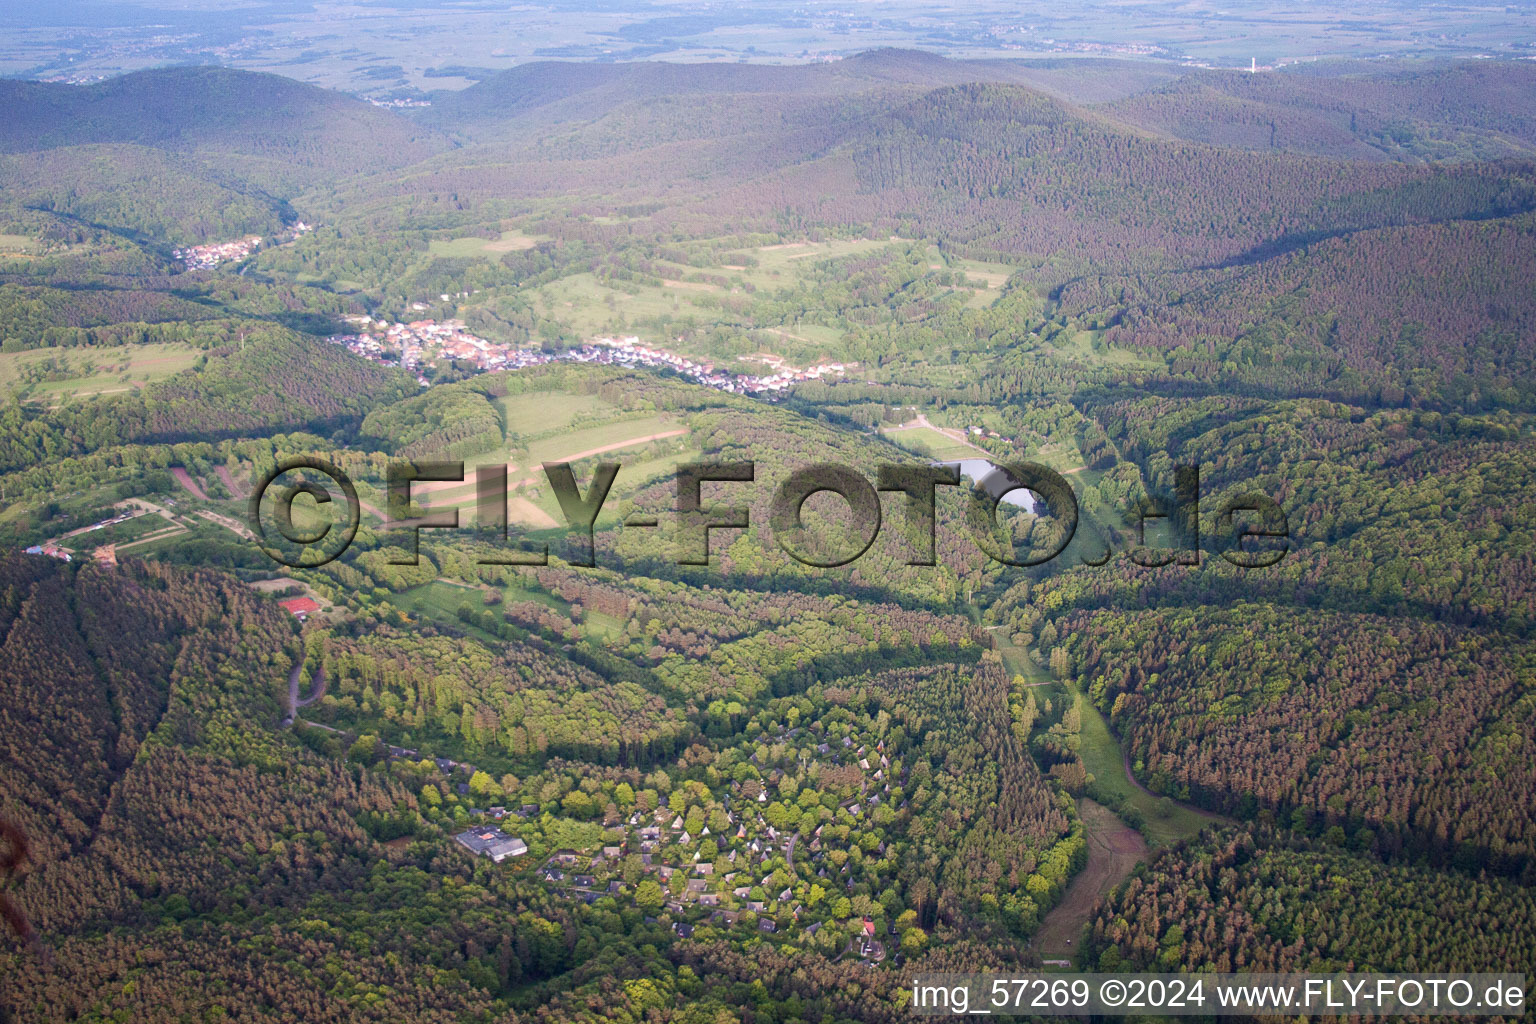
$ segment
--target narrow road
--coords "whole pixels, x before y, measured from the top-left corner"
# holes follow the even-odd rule
[[[1134,788],[1151,797],[1160,799],[1162,795],[1153,792],[1134,775],[1129,750],[1122,747],[1122,758],[1124,773],[1127,780]]]
[[[1176,806],[1190,813],[1214,822],[1227,822],[1231,820],[1219,814],[1204,809],[1192,804],[1152,791],[1135,776],[1131,764],[1130,752],[1122,746],[1122,761],[1126,779],[1135,788],[1147,796],[1160,800],[1166,797]]]
[[[288,717],[283,722],[283,726],[291,726],[296,718],[298,709],[313,703],[325,694],[327,686],[327,679],[323,668],[318,668],[312,679],[311,694],[302,700],[299,696],[300,678],[304,663],[301,659],[290,672],[288,701],[289,711]]]
[[[795,845],[799,837],[799,833],[795,832],[789,839],[786,845],[786,865],[788,870],[792,872],[794,867],[793,858],[793,853]]]
[[[176,535],[187,532],[185,528],[178,523],[167,528],[154,531],[130,542],[112,545],[114,553],[125,551]]]

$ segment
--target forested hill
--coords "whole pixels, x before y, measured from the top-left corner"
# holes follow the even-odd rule
[[[1291,151],[1358,160],[1411,162],[1527,155],[1536,150],[1536,121],[1527,105],[1536,70],[1525,66],[1467,62],[1404,68],[1326,61],[1261,75],[1108,59],[955,60],[917,51],[880,48],[836,62],[800,66],[536,61],[492,76],[464,90],[434,93],[431,107],[413,112],[416,121],[473,139],[509,122],[556,124],[601,118],[623,108],[664,98],[733,96],[748,114],[734,126],[738,131],[755,127],[750,116],[768,96],[792,113],[811,98],[896,97],[948,86],[986,84],[1018,85],[1096,110],[1137,131],[1218,145],[1267,151]]]
[[[1239,261],[1257,261],[1326,238],[1369,229],[1518,215],[1535,207],[1526,119],[1507,98],[1528,72],[1517,68],[1512,86],[1479,91],[1480,78],[1459,68],[1435,73],[1448,88],[1462,82],[1475,95],[1457,104],[1433,104],[1416,79],[1275,72],[1259,85],[1209,71],[1172,79],[1127,70],[1118,97],[1103,86],[1107,70],[1098,62],[1076,69],[1022,62],[954,62],[896,51],[880,51],[828,65],[806,67],[537,64],[507,72],[453,96],[439,96],[421,117],[474,147],[474,161],[444,158],[360,186],[349,205],[411,198],[446,218],[480,202],[521,202],[560,188],[650,208],[623,233],[665,233],[699,218],[728,220],[742,230],[773,230],[785,217],[856,230],[938,237],[980,259],[1049,261],[1053,286],[1092,270],[1187,270]]]
[[[1476,61],[1411,71],[1364,65],[1332,65],[1280,74],[1250,74],[1197,71],[1104,106],[1102,110],[1130,124],[1190,140],[1260,150],[1287,150],[1364,160],[1482,159],[1536,152],[1536,116],[1530,108],[1530,93],[1536,86],[1536,68],[1518,64],[1495,68]]]
[[[1108,101],[1177,78],[1177,71],[1157,66],[1093,60],[1069,61],[954,60],[919,51],[888,48],[870,51],[836,62],[797,66],[663,63],[598,64],[560,61],[534,62],[497,74],[461,91],[435,93],[432,107],[418,116],[425,123],[456,130],[534,114],[547,121],[601,116],[625,104],[672,96],[764,95],[782,98],[851,96],[893,90],[920,90],[967,83],[990,82],[1027,85],[1079,102]]]
[[[86,86],[0,80],[0,102],[7,114],[0,122],[0,152],[21,153],[100,143],[134,144],[194,156],[219,168],[229,179],[251,181],[274,191],[290,191],[345,174],[409,165],[449,146],[434,132],[392,112],[343,95],[275,75],[207,67],[181,67],[138,72]]]
[[[971,80],[1019,81],[1020,69],[1007,62],[968,64],[910,51],[882,50],[831,64],[802,66],[702,64],[688,65],[652,62],[605,65],[556,61],[536,62],[503,72],[460,92],[436,93],[431,107],[416,114],[421,121],[471,141],[483,142],[523,137],[513,133],[534,126],[572,126],[601,119],[645,120],[648,131],[634,133],[634,141],[653,146],[679,134],[675,121],[682,114],[688,124],[700,126],[699,137],[747,131],[781,130],[794,125],[841,120],[870,109],[883,109],[902,96],[924,89]],[[659,119],[648,112],[659,103],[665,112]]]

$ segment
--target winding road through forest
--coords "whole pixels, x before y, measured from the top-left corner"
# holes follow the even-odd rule
[[[312,704],[325,694],[328,682],[323,668],[317,668],[311,680],[311,691],[309,696],[301,699],[299,695],[300,679],[305,662],[301,659],[290,672],[288,691],[288,716],[284,721],[284,726],[291,726],[296,719],[298,709]]]

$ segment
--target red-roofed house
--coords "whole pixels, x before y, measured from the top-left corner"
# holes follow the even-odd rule
[[[309,614],[319,610],[321,606],[313,599],[306,596],[300,596],[284,599],[279,602],[282,607],[302,621]]]

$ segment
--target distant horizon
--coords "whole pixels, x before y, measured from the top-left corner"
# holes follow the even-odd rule
[[[813,12],[789,2],[726,6],[671,0],[641,9],[576,0],[557,0],[513,10],[489,1],[399,0],[386,4],[313,0],[309,4],[261,0],[233,11],[151,0],[63,0],[44,9],[1,13],[0,77],[82,84],[149,68],[195,64],[268,72],[372,99],[391,100],[460,89],[503,71],[535,61],[800,64],[837,60],[883,48],[914,50],[954,59],[1125,59],[1199,68],[1243,70],[1322,60],[1536,59],[1536,9],[1491,11],[1420,8],[1406,0],[1361,10],[1338,4],[1278,13],[1254,0],[1179,4],[1151,1],[1130,7],[1096,1],[1061,7],[960,2],[937,8],[890,0]]]
[[[1288,72],[1307,67],[1332,68],[1360,65],[1362,69],[1397,65],[1409,70],[1473,63],[1536,62],[1536,56],[1495,58],[1453,54],[1371,58],[1340,56],[1283,60],[1275,64],[1226,67],[1178,62],[1150,56],[1073,53],[1028,53],[982,56],[968,56],[915,47],[884,46],[837,56],[812,59],[766,58],[746,61],[675,56],[613,60],[570,57],[540,57],[518,62],[481,78],[412,92],[409,97],[395,97],[389,101],[362,91],[316,82],[277,69],[246,67],[222,62],[172,61],[76,80],[18,74],[0,74],[0,81],[86,87],[141,74],[179,70],[208,69],[272,76],[377,103],[408,105],[411,98],[459,92],[514,70],[544,65],[589,65],[610,66],[667,65],[671,66],[716,65],[803,68],[840,63],[882,53],[920,55],[958,64],[1015,64],[1048,67],[1070,63],[1144,65],[1172,69],[1237,74]]]

